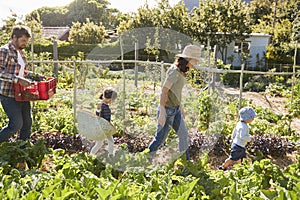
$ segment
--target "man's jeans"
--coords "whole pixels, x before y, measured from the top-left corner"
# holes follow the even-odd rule
[[[150,152],[156,152],[161,145],[165,142],[169,133],[170,127],[171,127],[175,130],[179,140],[179,149],[180,153],[186,153],[186,159],[188,160],[190,159],[189,152],[189,144],[188,131],[184,122],[181,114],[180,107],[176,107],[172,108],[168,107],[165,107],[166,111],[166,121],[164,127],[162,127],[159,123],[157,126],[156,134],[155,138],[151,144],[149,146]],[[159,107],[157,115],[159,116]]]
[[[30,102],[18,102],[13,98],[8,97],[1,95],[0,96],[0,100],[3,108],[5,112],[8,117],[9,121],[8,125],[3,128],[0,132],[0,143],[6,141],[15,133],[20,130],[18,139],[25,140],[30,138],[32,122],[31,113],[31,109]]]

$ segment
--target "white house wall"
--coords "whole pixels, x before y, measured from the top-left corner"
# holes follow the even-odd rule
[[[246,39],[245,42],[250,42],[250,55],[252,56],[247,59],[248,67],[255,67],[257,62],[257,58],[256,55],[260,55],[259,56],[260,59],[264,58],[266,52],[266,48],[269,43],[271,35],[261,34],[256,34],[258,33],[254,34],[251,34],[250,38]],[[227,64],[231,64],[234,66],[241,66],[241,61],[240,56],[238,53],[234,53],[234,50],[235,42],[233,42],[227,46],[227,58],[231,56],[232,54],[234,57],[234,59],[232,63],[227,59]],[[220,53],[216,56],[220,59],[221,59],[221,57]]]

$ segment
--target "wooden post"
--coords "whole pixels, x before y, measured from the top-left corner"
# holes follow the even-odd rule
[[[53,59],[54,61],[58,61],[58,51],[57,46],[57,42],[54,38],[53,43]],[[54,62],[54,73],[56,80],[58,77],[58,63],[56,62]]]
[[[31,45],[31,49],[32,57],[31,68],[32,66],[31,71],[35,72],[34,71],[34,61],[33,63],[34,59],[34,32],[32,32]]]
[[[211,51],[210,43],[210,39],[208,39],[207,44],[207,52],[208,60],[207,58],[208,62],[208,64],[207,62],[209,69],[211,66],[211,61],[210,57]],[[208,76],[206,77],[209,77],[207,81],[209,85],[208,84],[208,88],[211,88],[211,82],[210,78],[212,77]]]
[[[138,60],[138,44],[136,41],[135,46],[135,86],[138,87],[138,66],[136,61]]]
[[[161,87],[163,87],[165,76],[164,63],[164,61],[162,61],[161,64]]]
[[[245,65],[244,61],[241,66],[240,81],[240,87],[239,102],[239,111],[242,107],[242,99],[243,85],[243,73]]]
[[[295,70],[296,66],[297,53],[298,47],[297,49],[298,45],[298,41],[296,41],[295,44],[294,60],[293,66],[293,70],[292,83],[292,92],[291,99],[291,103],[293,103],[294,95],[294,88],[295,80],[296,68]]]
[[[35,69],[34,68],[34,61],[33,63],[34,59],[34,32],[32,32],[31,45],[31,51],[32,59],[31,66],[31,70],[33,73]],[[32,116],[33,122],[36,120],[36,116],[35,112],[32,112]],[[34,109],[35,105],[35,103],[33,102],[31,102],[32,106],[32,109]]]
[[[210,89],[211,89],[210,93],[214,93],[213,92],[215,89],[215,83],[216,77],[216,73],[212,72],[212,76],[211,85]],[[217,68],[217,45],[215,45],[214,48],[214,52],[213,56],[214,60],[213,68]]]
[[[121,55],[121,63],[123,71],[123,87],[122,96],[123,96],[122,100],[122,104],[123,110],[122,109],[123,125],[123,131],[125,134],[125,124],[126,110],[125,106],[126,90],[126,84],[125,79],[126,81],[126,76],[124,64],[123,45],[122,47],[122,37],[120,36],[119,40]]]
[[[77,91],[77,78],[76,61],[73,61],[74,77],[74,88],[73,97],[74,95],[73,100],[73,108],[74,124],[77,120],[76,111],[77,104],[76,106],[77,102],[77,97],[76,99]]]

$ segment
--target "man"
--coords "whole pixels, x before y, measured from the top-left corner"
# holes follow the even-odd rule
[[[25,26],[15,26],[12,31],[11,40],[5,45],[0,48],[0,98],[1,104],[9,120],[8,125],[4,127],[0,131],[0,143],[7,141],[13,134],[19,131],[19,135],[18,139],[25,140],[30,138],[32,122],[30,101],[20,102],[16,101],[14,91],[13,84],[18,83],[26,88],[32,84],[29,80],[25,79],[28,66],[26,60],[22,51],[25,48],[29,41],[30,35],[30,29]]]
[[[154,139],[149,146],[150,151],[150,155],[153,157],[160,146],[164,143],[167,137],[171,126],[175,131],[179,140],[179,149],[180,153],[186,153],[186,159],[189,160],[190,158],[189,154],[188,133],[184,120],[184,112],[181,103],[182,95],[182,91],[186,81],[185,76],[189,69],[196,65],[200,60],[201,48],[195,45],[189,45],[184,48],[182,54],[178,54],[174,64],[168,69],[166,78],[162,88],[160,99],[160,104],[158,108],[158,114],[157,127],[156,134]]]

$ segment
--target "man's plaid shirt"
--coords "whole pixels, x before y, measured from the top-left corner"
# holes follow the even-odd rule
[[[17,51],[13,45],[11,40],[9,43],[5,45],[0,48],[0,94],[5,96],[12,97],[14,98],[14,94],[13,83],[17,82],[17,78],[19,71],[21,67],[18,63],[18,56]],[[26,60],[23,54],[22,55],[23,59],[25,63],[25,71],[27,71],[28,67]]]

